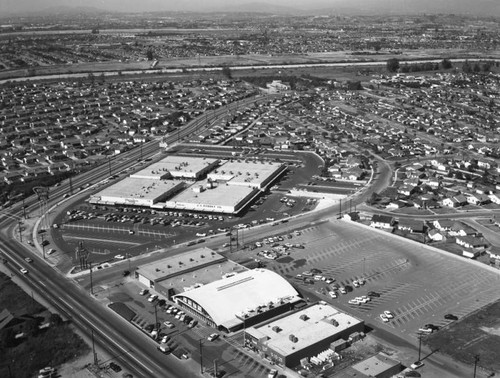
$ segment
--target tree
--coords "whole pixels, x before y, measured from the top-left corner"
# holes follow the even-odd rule
[[[472,68],[468,60],[467,60],[463,63],[462,67],[462,71],[465,73],[470,73],[472,72]]]
[[[389,72],[395,72],[399,69],[400,65],[399,60],[395,58],[392,58],[388,60],[386,65]]]
[[[232,73],[230,67],[226,66],[225,65],[222,69],[222,74],[229,79],[233,78],[232,77]]]
[[[442,69],[449,69],[453,67],[452,62],[448,59],[446,58],[441,61],[441,65]]]
[[[51,326],[58,326],[62,324],[63,322],[63,321],[60,315],[56,313],[52,313],[50,316],[50,319],[49,319]]]
[[[152,61],[154,58],[154,54],[151,48],[149,48],[146,53],[146,56],[148,61]]]

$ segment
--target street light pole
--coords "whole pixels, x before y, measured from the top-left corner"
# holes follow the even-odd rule
[[[22,244],[22,222],[19,218],[18,222],[18,226],[19,232],[20,241]]]
[[[200,360],[200,373],[203,374],[203,361],[202,344],[202,339],[199,339],[199,344]]]
[[[41,236],[42,240],[42,244],[41,242],[42,245],[43,257],[43,259],[47,258],[45,256],[45,246],[44,233],[42,233]]]

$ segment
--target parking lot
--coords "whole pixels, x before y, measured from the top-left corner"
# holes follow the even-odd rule
[[[397,334],[417,338],[421,328],[428,323],[442,328],[454,320],[444,318],[444,314],[453,314],[460,318],[500,298],[500,293],[495,289],[500,281],[497,273],[469,263],[466,259],[459,259],[420,244],[409,243],[405,240],[363,226],[340,220],[336,220],[300,230],[300,235],[293,234],[290,240],[286,234],[282,235],[283,241],[272,242],[279,245],[291,243],[305,248],[288,248],[284,254],[274,259],[263,257],[262,251],[271,249],[267,243],[258,248],[237,252],[236,259],[256,258],[265,263],[267,267],[288,278],[307,297],[325,300],[372,324]],[[386,322],[379,316],[385,311],[390,311],[394,316]],[[369,301],[356,303],[352,299],[363,296],[370,297]],[[367,281],[362,285],[353,282],[361,278]],[[326,278],[335,278],[334,282],[327,285]],[[337,292],[337,299],[330,296],[329,291]],[[346,295],[339,292],[340,287],[346,288]]]
[[[153,291],[141,291],[147,289],[137,281],[131,278],[123,278],[118,281],[105,283],[95,288],[96,298],[106,302],[111,301],[116,312],[122,314],[125,318],[130,317],[131,324],[143,330],[145,337],[150,337],[152,342],[158,347],[167,345],[169,358],[178,358],[186,363],[193,360],[200,363],[200,347],[202,347],[204,371],[213,371],[214,360],[218,360],[218,367],[227,374],[234,377],[265,376],[270,367],[256,355],[244,350],[238,349],[242,344],[241,332],[236,334],[227,336],[219,333],[212,328],[198,322],[189,324],[185,319],[186,314],[173,303],[160,296],[154,300],[150,300]],[[152,336],[156,319],[158,323],[158,334],[155,341]],[[211,340],[210,335],[215,333],[219,336],[215,339]],[[123,305],[127,306],[128,310],[123,311]],[[119,309],[115,309],[117,304]]]

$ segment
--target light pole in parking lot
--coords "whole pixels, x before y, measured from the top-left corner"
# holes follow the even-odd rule
[[[416,361],[420,361],[421,357],[421,348],[422,338],[422,334],[419,334],[419,341],[418,356],[418,360]]]
[[[199,344],[200,362],[200,373],[203,374],[203,354],[202,349],[203,345],[202,343],[203,339],[200,338],[199,340]]]
[[[157,300],[154,306],[155,314],[155,328],[157,332],[158,335],[159,331],[158,322],[157,310],[158,302]]]

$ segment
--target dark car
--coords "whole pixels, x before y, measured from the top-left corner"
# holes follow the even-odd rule
[[[376,292],[372,291],[371,291],[367,293],[368,296],[373,297],[380,297],[380,294]]]
[[[126,270],[123,272],[123,276],[125,277],[130,275],[130,271]]]
[[[451,314],[448,314],[444,315],[444,318],[448,320],[452,320],[454,321],[458,320],[458,317],[455,315]]]
[[[433,324],[427,324],[423,327],[430,329],[433,329],[431,330],[435,331],[439,330],[440,327]]]
[[[112,361],[109,365],[110,368],[115,372],[120,372],[122,369],[119,365],[113,362]]]

